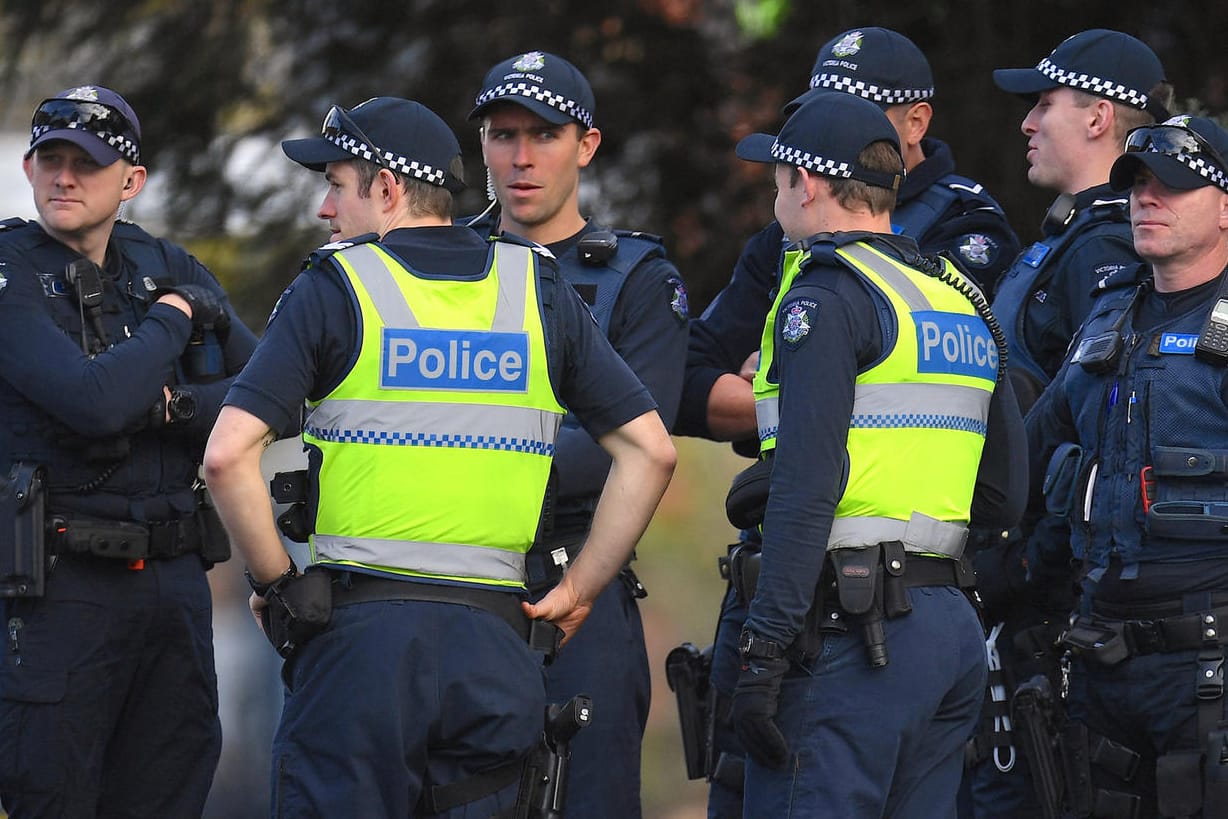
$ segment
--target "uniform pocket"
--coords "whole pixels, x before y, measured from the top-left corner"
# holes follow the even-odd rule
[[[0,785],[7,789],[50,793],[62,784],[59,780],[63,770],[56,747],[59,733],[56,726],[63,717],[58,706],[64,699],[67,689],[68,672],[62,670],[56,671],[36,670],[20,665],[0,669]]]

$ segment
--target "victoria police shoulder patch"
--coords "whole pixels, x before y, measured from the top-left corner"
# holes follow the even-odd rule
[[[678,320],[682,322],[687,322],[689,315],[689,306],[687,290],[683,281],[679,278],[671,278],[668,283],[672,285],[672,294],[670,304],[670,308]]]
[[[798,298],[791,301],[782,308],[779,319],[781,328],[781,338],[789,345],[793,347],[799,346],[808,336],[819,307],[818,303],[811,299]]]
[[[975,233],[962,236],[959,240],[958,248],[961,257],[970,265],[976,267],[983,267],[996,260],[999,250],[998,244],[991,238],[983,234]]]

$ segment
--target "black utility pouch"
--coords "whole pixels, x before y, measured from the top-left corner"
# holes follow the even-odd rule
[[[876,600],[881,600],[880,586],[881,580],[881,544],[868,547],[832,549],[828,554],[835,568],[835,578],[840,605],[849,615],[864,615],[873,610]]]
[[[332,611],[331,574],[323,570],[309,570],[303,575],[289,578],[269,588],[265,596],[268,605],[261,611],[261,621],[266,637],[281,656],[288,659],[310,639],[323,631],[330,621]]]
[[[202,484],[197,491],[197,508],[195,514],[195,522],[198,528],[200,537],[200,554],[207,567],[211,568],[216,564],[225,562],[231,558],[231,550],[229,538],[207,490]]]
[[[752,529],[760,525],[764,520],[769,491],[773,460],[769,457],[758,460],[749,467],[737,474],[732,481],[726,500],[727,520],[738,529]]]
[[[1125,624],[1095,621],[1085,617],[1078,617],[1063,637],[1063,642],[1077,652],[1081,657],[1105,667],[1115,666],[1130,656],[1130,648],[1125,636]]]

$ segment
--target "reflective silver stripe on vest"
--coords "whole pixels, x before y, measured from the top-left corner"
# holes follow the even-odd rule
[[[897,267],[869,248],[859,243],[852,243],[840,247],[838,252],[868,268],[887,282],[907,304],[911,313],[933,310],[929,301],[913,281]]]
[[[417,328],[421,325],[412,312],[394,278],[395,274],[371,245],[357,245],[340,252],[370,296],[383,325],[388,327]],[[496,266],[516,275],[500,274],[496,308],[490,330],[497,332],[518,332],[523,330],[528,279],[524,273],[530,263],[530,251],[527,247],[499,242],[495,247]]]
[[[329,400],[312,410],[304,426],[305,434],[328,442],[405,446],[448,447],[526,452],[547,456],[553,456],[560,416],[529,407],[502,406],[493,413],[491,406],[437,402],[414,402],[355,400]]]
[[[756,399],[755,408],[759,437],[760,442],[776,437],[779,423],[779,404],[777,395]]]
[[[912,383],[908,384],[865,384],[856,386],[854,405],[849,428],[914,428],[968,431],[982,436],[986,435],[989,408],[984,389],[954,385]]]
[[[943,555],[957,559],[962,556],[968,533],[967,527],[963,524],[944,522],[914,511],[909,521],[880,517],[838,517],[833,520],[827,549],[862,548],[886,542],[900,541],[907,552]]]
[[[488,579],[522,584],[526,581],[525,554],[504,549],[460,544],[360,538],[317,533],[312,537],[318,563],[357,563],[403,570],[424,575]],[[389,556],[395,556],[395,565],[389,566]]]

